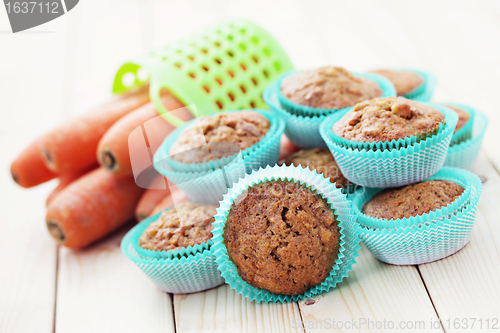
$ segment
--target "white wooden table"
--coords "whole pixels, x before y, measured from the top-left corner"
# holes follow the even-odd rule
[[[500,316],[500,179],[499,175],[500,109],[500,3],[496,0],[466,1],[318,1],[238,1],[82,0],[69,14],[25,33],[11,35],[5,11],[0,12],[0,332],[209,332],[325,332],[332,320],[344,324],[338,332],[415,331],[477,332],[481,319],[484,333],[487,319],[490,329]],[[84,111],[109,97],[114,72],[124,60],[183,36],[205,25],[236,16],[251,19],[267,28],[282,42],[298,69],[333,64],[359,71],[380,67],[411,67],[429,70],[439,78],[439,84],[433,100],[459,102],[472,105],[488,115],[491,123],[474,173],[486,177],[472,240],[463,250],[443,260],[418,266],[393,266],[380,263],[363,247],[353,271],[336,289],[307,301],[288,304],[256,304],[244,299],[226,286],[191,295],[172,295],[161,292],[120,252],[119,243],[126,230],[122,230],[85,251],[70,251],[55,244],[45,229],[45,198],[54,186],[54,182],[29,190],[18,188],[9,177],[8,168],[15,155],[35,137],[64,120]],[[469,329],[456,329],[455,320],[469,319]],[[348,328],[348,323],[364,324],[361,328]],[[431,326],[439,317],[443,325]],[[471,330],[472,317],[477,321]]]

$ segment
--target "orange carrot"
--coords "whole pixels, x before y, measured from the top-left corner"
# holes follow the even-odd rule
[[[59,173],[66,173],[84,169],[96,163],[95,152],[99,141],[110,126],[127,113],[140,107],[149,101],[147,86],[118,97],[100,106],[93,111],[80,117],[75,118],[57,127],[43,136],[41,144],[42,153],[46,164],[48,168]]]
[[[133,177],[116,177],[103,168],[97,168],[69,185],[57,195],[49,205],[46,217],[46,222],[49,232],[60,244],[70,248],[82,248],[100,239],[123,225],[134,216],[134,209],[144,190],[136,185]]]
[[[65,188],[70,184],[88,172],[96,168],[97,166],[98,165],[93,165],[92,167],[87,169],[73,172],[65,174],[58,176],[59,183],[55,189],[50,193],[46,200],[46,206],[48,206],[53,199]]]
[[[170,191],[167,183],[165,178],[159,174],[154,179],[150,184],[157,184],[161,185],[164,184],[166,188],[164,189],[154,189],[152,188],[145,191],[136,207],[135,212],[135,216],[138,221],[140,221],[149,216],[154,209],[156,205],[162,201],[166,197],[170,196]]]
[[[48,169],[45,165],[39,152],[40,140],[39,138],[32,143],[12,162],[10,170],[13,180],[19,185],[25,188],[29,188],[48,181],[55,178],[57,175]]]
[[[298,146],[296,146],[283,134],[281,138],[280,153],[280,160],[286,159],[287,157],[300,149]]]
[[[130,150],[141,149],[145,147],[140,143],[129,145],[129,135],[136,129],[155,117],[159,117],[154,104],[149,103],[125,116],[119,120],[109,128],[100,141],[97,150],[97,158],[100,164],[107,169],[117,175],[128,175],[132,174],[132,168],[130,158]],[[146,125],[147,129],[143,127],[143,131],[146,132],[146,144],[151,150],[152,155],[158,147],[154,147],[152,141],[160,143],[175,128],[162,118],[150,122]],[[183,107],[182,103],[172,96],[168,94],[162,97],[162,101],[168,110],[175,110]],[[161,137],[150,140],[147,137],[152,135]],[[141,141],[143,136],[141,134]]]

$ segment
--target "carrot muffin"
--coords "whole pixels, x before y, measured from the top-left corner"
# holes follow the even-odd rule
[[[455,106],[451,105],[447,105],[445,104],[443,105],[451,109],[456,112],[458,116],[458,120],[456,128],[455,127],[455,132],[459,130],[461,128],[468,122],[470,118],[470,114],[464,110]]]
[[[349,140],[367,142],[389,141],[396,140],[415,135],[423,135],[433,133],[439,128],[439,124],[445,122],[443,113],[427,105],[401,97],[386,97],[362,102],[358,104],[333,125],[332,130],[337,136],[342,137]]]
[[[348,180],[344,177],[333,156],[329,150],[324,148],[312,148],[314,149],[301,150],[288,157],[285,161],[286,166],[292,165],[297,166],[308,167],[311,171],[315,171],[327,178],[330,178],[331,183],[336,183],[336,187],[343,188],[347,187],[349,184]]]
[[[181,133],[170,149],[169,154],[175,160],[186,163],[194,163],[205,162],[221,158],[232,155],[252,146],[262,139],[269,130],[270,126],[270,121],[264,116],[256,112],[250,111],[239,111],[201,117],[195,122]]]
[[[411,92],[415,89],[420,86],[424,83],[424,79],[419,75],[415,73],[411,72],[403,71],[398,71],[383,69],[375,70],[369,72],[376,74],[386,77],[394,86],[396,90],[397,95],[400,96],[405,95]]]
[[[439,180],[427,181],[406,186],[402,188],[390,189],[384,190],[375,195],[369,202],[363,206],[363,214],[376,218],[391,220],[407,218],[425,214],[436,210],[449,204],[455,200],[464,192],[464,188],[454,182]]]
[[[379,85],[375,82],[365,78],[357,77],[343,68],[330,66],[326,66],[313,70],[305,70],[299,73],[288,76],[281,82],[281,91],[284,97],[294,103],[311,107],[325,109],[335,109],[349,107],[359,102],[377,97],[382,96],[383,92]]]
[[[295,295],[302,294],[312,286],[320,284],[329,274],[338,256],[340,244],[340,232],[335,215],[327,201],[303,185],[292,182],[280,181],[269,181],[251,187],[235,201],[228,215],[224,231],[224,240],[229,257],[234,263],[242,279],[253,286],[276,294]]]
[[[157,221],[150,224],[143,233],[139,240],[140,246],[145,249],[157,251],[166,251],[185,247],[192,246],[206,242],[212,238],[212,234],[214,218],[217,206],[190,202],[179,203],[175,208],[162,212]]]

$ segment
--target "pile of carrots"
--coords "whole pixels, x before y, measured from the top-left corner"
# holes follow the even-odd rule
[[[11,175],[15,182],[26,189],[57,178],[60,182],[47,199],[46,224],[49,232],[58,243],[69,248],[83,248],[104,237],[133,219],[141,220],[187,198],[178,190],[170,191],[166,180],[157,172],[150,182],[165,183],[164,189],[145,189],[137,185],[133,175],[129,149],[135,149],[129,143],[129,136],[134,130],[150,120],[158,116],[155,106],[150,102],[147,85],[116,97],[82,116],[71,120],[59,126],[37,139],[22,152],[11,165]],[[165,121],[153,121],[156,135],[162,136],[153,140],[146,140],[150,154],[154,154],[162,140],[175,128]],[[167,110],[176,110],[185,106],[166,91],[162,96],[162,102]],[[298,149],[287,140],[282,140],[282,156],[287,155]],[[192,117],[184,107],[177,116],[186,121]]]
[[[33,187],[56,178],[60,182],[46,200],[47,209],[46,222],[49,232],[60,244],[70,248],[82,248],[102,238],[134,218],[143,219],[152,213],[172,205],[172,196],[167,185],[166,189],[145,189],[136,185],[133,174],[130,160],[128,140],[130,134],[133,130],[149,120],[159,115],[149,98],[147,85],[116,97],[82,116],[71,120],[59,126],[37,139],[22,152],[11,164],[11,174],[15,182],[25,188]],[[167,93],[161,99],[168,110],[180,109],[184,105]],[[160,132],[167,136],[174,128],[165,121]],[[150,147],[153,153],[159,147]],[[158,173],[157,178],[162,178]]]

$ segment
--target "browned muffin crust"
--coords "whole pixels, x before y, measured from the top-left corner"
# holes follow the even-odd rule
[[[236,200],[228,215],[224,232],[224,241],[230,258],[237,267],[239,275],[250,285],[276,294],[297,295],[304,293],[308,288],[319,284],[328,276],[339,253],[340,235],[338,224],[331,208],[325,200],[304,186],[293,182],[271,181],[253,186]]]
[[[209,161],[232,155],[252,146],[263,138],[270,128],[270,122],[266,117],[256,112],[250,111],[239,111],[237,112],[223,113],[210,116],[201,117],[194,123],[183,131],[171,147],[169,153],[172,158],[178,161],[188,163],[196,163]]]
[[[457,125],[454,131],[456,132],[457,131],[461,128],[468,122],[470,118],[470,114],[464,110],[456,106],[443,104],[445,106],[451,109],[456,112],[458,116],[458,120]]]
[[[439,127],[439,123],[445,123],[443,113],[427,105],[401,97],[386,97],[363,102],[358,104],[333,125],[332,130],[335,134],[346,139],[356,141],[368,142],[389,141],[396,140],[415,135],[420,135],[434,133]]]
[[[371,99],[381,96],[383,92],[378,84],[374,81],[359,77],[354,76],[353,74],[341,67],[326,66],[313,70],[305,70],[299,73],[289,76],[282,81],[281,88],[282,94],[289,100],[297,104],[324,109],[335,109],[348,107],[365,100]]]
[[[306,167],[313,171],[323,175],[324,177],[329,178],[332,183],[336,183],[336,187],[340,188],[344,188],[348,186],[349,182],[343,175],[333,156],[329,150],[324,148],[312,148],[314,149],[301,150],[291,155],[285,161],[286,166],[292,165]]]
[[[216,214],[216,206],[213,205],[201,204],[190,202],[179,203],[175,208],[162,212],[157,221],[150,224],[143,233],[138,242],[142,248],[157,251],[164,251],[191,246],[198,244],[204,243],[212,238],[212,234],[214,218]]]
[[[383,76],[392,82],[396,90],[397,95],[401,96],[409,93],[424,83],[424,79],[419,75],[415,73],[411,72],[402,71],[398,71],[383,69],[375,70],[369,72]]]
[[[388,189],[378,193],[363,207],[363,214],[376,218],[392,220],[412,217],[434,211],[449,204],[455,200],[463,193],[464,189],[459,185],[453,182],[440,180],[434,181],[427,181],[406,186],[402,188]]]

